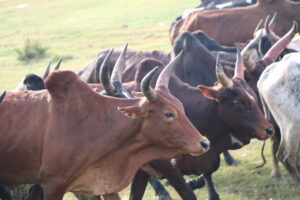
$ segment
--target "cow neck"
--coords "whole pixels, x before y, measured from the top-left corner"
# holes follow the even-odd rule
[[[207,98],[202,95],[198,88],[194,87],[182,82],[176,77],[173,76],[170,81],[169,88],[172,94],[181,101],[184,107],[186,115],[193,124],[198,130],[199,132],[203,133],[207,136],[211,143],[213,143],[220,138],[224,136],[225,133],[228,133],[228,128],[225,124],[220,118],[218,112],[218,102]]]

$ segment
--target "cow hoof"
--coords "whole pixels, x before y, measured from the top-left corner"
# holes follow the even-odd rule
[[[234,160],[231,161],[233,162],[227,163],[227,165],[232,166],[239,166],[240,163],[238,161]]]
[[[281,173],[278,171],[272,171],[271,176],[272,174],[272,178],[278,181],[282,180],[283,179]]]
[[[159,196],[159,200],[174,200],[169,196]]]

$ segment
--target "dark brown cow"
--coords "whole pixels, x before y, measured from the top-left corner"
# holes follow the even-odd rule
[[[159,158],[169,158],[184,152],[199,154],[205,152],[208,146],[208,140],[202,136],[188,120],[185,116],[182,105],[179,101],[170,94],[167,87],[172,69],[175,64],[171,64],[161,73],[154,91],[148,84],[154,71],[147,75],[142,82],[142,90],[146,97],[131,99],[121,99],[100,95],[92,90],[71,71],[55,71],[46,80],[46,90],[36,92],[30,91],[15,93],[9,93],[0,106],[1,118],[1,154],[4,158],[0,160],[0,185],[9,186],[26,183],[41,183],[44,189],[45,200],[60,200],[66,191],[71,191],[89,196],[101,194],[107,199],[117,198],[111,194],[119,191],[128,185],[137,169],[146,162]]]
[[[256,26],[261,19],[265,19],[268,15],[272,15],[277,11],[277,21],[278,25],[275,30],[276,33],[281,36],[285,34],[295,19],[298,24],[300,20],[299,12],[300,8],[300,3],[294,2],[287,0],[260,0],[254,5],[245,7],[224,9],[220,10],[215,10],[204,12],[193,12],[184,19],[181,20],[173,26],[170,32],[170,36],[172,42],[177,38],[180,33],[187,31],[192,32],[197,30],[201,30],[224,45],[233,45],[237,42],[245,42],[252,38],[252,34]]]
[[[208,152],[208,156],[196,158],[195,163],[190,163],[190,166],[198,166],[196,170],[188,173],[200,174],[204,173],[208,183],[211,199],[215,199],[217,195],[211,181],[211,175],[219,166],[219,154],[226,149],[233,148],[231,138],[230,133],[243,144],[249,143],[250,138],[256,137],[262,139],[268,138],[267,134],[272,134],[272,129],[269,123],[264,118],[256,103],[255,95],[253,92],[242,79],[241,64],[235,74],[240,74],[234,76],[233,82],[229,81],[222,70],[218,70],[219,78],[223,84],[218,86],[210,87],[200,86],[203,96],[196,88],[192,87],[187,84],[183,83],[176,77],[172,77],[170,84],[170,90],[183,104],[187,115],[195,126],[200,130],[204,130],[206,135],[214,141],[211,146],[211,150]],[[186,185],[184,180],[178,170],[174,171],[170,161],[161,161],[165,164],[151,165],[161,173],[166,176],[179,193],[183,199],[196,199],[190,187]],[[159,62],[151,59],[147,59],[142,62],[140,67],[149,69],[151,61],[153,67],[156,65],[163,65]],[[137,185],[145,186],[145,184],[140,178],[142,177],[136,177],[133,187]],[[142,194],[137,190],[132,190],[140,194],[132,194],[131,199],[137,200],[141,198]],[[131,90],[140,86],[132,86],[139,83],[129,84],[129,88],[124,84],[125,88]],[[259,131],[252,130],[256,127],[264,128]],[[251,120],[257,121],[254,124],[250,125]],[[260,135],[252,135],[261,131]],[[232,89],[226,88],[235,85]],[[179,68],[182,66],[176,66]]]

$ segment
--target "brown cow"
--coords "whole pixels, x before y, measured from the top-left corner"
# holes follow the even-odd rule
[[[278,25],[275,29],[276,33],[281,36],[286,33],[294,20],[298,23],[300,22],[300,17],[299,13],[300,7],[300,3],[294,2],[287,0],[258,0],[258,2],[254,5],[238,8],[233,8],[203,12],[200,11],[189,14],[186,18],[181,20],[174,25],[170,31],[170,35],[172,43],[177,38],[180,33],[187,31],[192,32],[197,30],[201,30],[224,45],[233,45],[237,42],[245,42],[252,38],[252,34],[256,26],[260,20],[265,18],[269,15],[273,15],[277,11],[277,21]]]
[[[154,90],[149,86],[149,82],[155,70],[146,76],[142,82],[142,90],[146,97],[131,99],[120,99],[101,95],[95,92],[75,74],[69,71],[55,71],[47,79],[45,83],[47,90],[35,92],[29,91],[14,93],[9,93],[0,106],[1,135],[0,150],[2,157],[0,161],[0,185],[9,186],[26,183],[41,183],[44,190],[45,200],[61,200],[66,191],[71,191],[89,196],[100,194],[104,195],[105,199],[115,199],[110,194],[118,192],[129,184],[137,169],[150,160],[161,158],[169,158],[185,152],[200,154],[208,150],[209,144],[208,140],[202,136],[185,116],[182,104],[174,97],[170,93],[167,86],[175,63],[171,63],[161,74]]]

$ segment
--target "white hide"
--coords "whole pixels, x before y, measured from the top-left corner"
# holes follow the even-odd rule
[[[300,52],[300,36],[299,36],[295,38],[288,44],[287,48],[293,49]]]
[[[281,139],[279,149],[277,153],[277,157],[284,165],[296,182],[300,184],[300,146],[299,148],[300,140],[300,53],[292,53],[287,55],[279,62],[274,63],[267,67],[261,75],[257,85],[260,94],[265,103],[266,103],[269,110],[280,128],[281,134]]]

